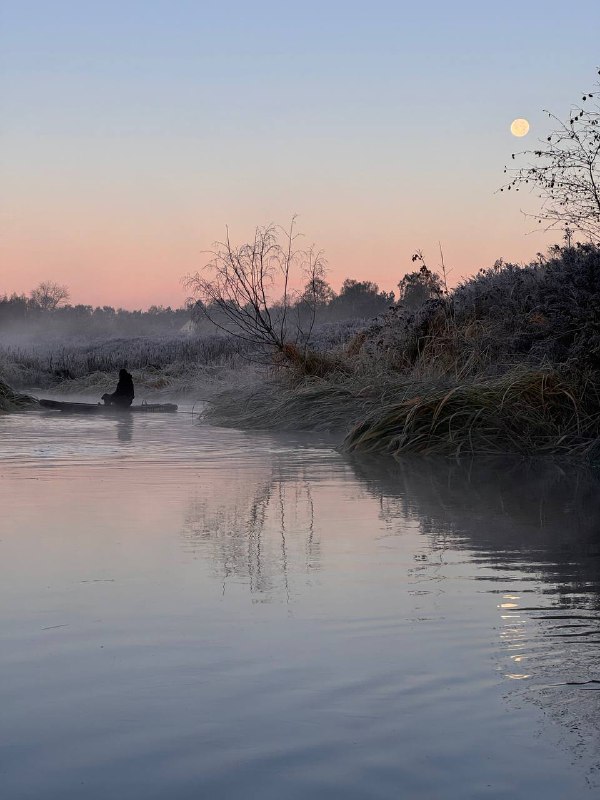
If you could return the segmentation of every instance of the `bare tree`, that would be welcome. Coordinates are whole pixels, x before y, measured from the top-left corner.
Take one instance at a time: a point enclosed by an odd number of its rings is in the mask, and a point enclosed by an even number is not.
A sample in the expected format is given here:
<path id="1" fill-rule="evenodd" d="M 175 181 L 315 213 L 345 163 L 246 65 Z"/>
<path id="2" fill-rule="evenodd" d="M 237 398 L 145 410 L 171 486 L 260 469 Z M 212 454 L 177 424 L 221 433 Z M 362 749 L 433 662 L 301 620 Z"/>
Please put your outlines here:
<path id="1" fill-rule="evenodd" d="M 61 305 L 69 300 L 70 296 L 69 288 L 51 281 L 44 281 L 31 291 L 30 296 L 31 301 L 45 311 L 53 311 Z"/>
<path id="2" fill-rule="evenodd" d="M 545 111 L 556 127 L 536 149 L 513 154 L 512 159 L 526 157 L 530 160 L 526 166 L 512 169 L 506 167 L 504 172 L 513 177 L 499 191 L 518 191 L 522 186 L 537 191 L 542 202 L 539 214 L 529 214 L 548 230 L 562 228 L 579 233 L 592 242 L 600 242 L 600 102 L 600 82 L 596 92 L 583 92 L 581 104 L 572 107 L 567 121 L 563 121 L 551 112 Z"/>
<path id="3" fill-rule="evenodd" d="M 216 243 L 211 259 L 202 271 L 186 277 L 183 281 L 196 300 L 202 301 L 197 306 L 198 311 L 217 327 L 257 346 L 284 353 L 290 345 L 308 347 L 316 310 L 316 295 L 312 302 L 312 312 L 307 320 L 294 313 L 298 293 L 291 287 L 302 280 L 317 288 L 324 275 L 326 267 L 322 252 L 312 248 L 300 249 L 295 246 L 300 235 L 295 230 L 295 217 L 287 229 L 274 225 L 256 228 L 253 241 L 239 246 L 232 244 L 228 230 L 225 241 Z"/>

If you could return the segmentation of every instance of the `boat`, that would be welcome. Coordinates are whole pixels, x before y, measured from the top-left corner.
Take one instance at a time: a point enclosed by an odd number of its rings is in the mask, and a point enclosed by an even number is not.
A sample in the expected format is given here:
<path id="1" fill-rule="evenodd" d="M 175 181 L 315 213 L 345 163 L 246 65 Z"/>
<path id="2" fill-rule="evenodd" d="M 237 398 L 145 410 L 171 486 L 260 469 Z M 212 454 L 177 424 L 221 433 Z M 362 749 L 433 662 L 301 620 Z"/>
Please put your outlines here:
<path id="1" fill-rule="evenodd" d="M 44 399 L 40 399 L 39 403 L 42 408 L 50 410 L 59 411 L 64 413 L 118 415 L 127 415 L 131 413 L 173 413 L 177 412 L 178 406 L 172 403 L 144 403 L 127 407 L 122 406 L 75 402 L 69 402 Z"/>

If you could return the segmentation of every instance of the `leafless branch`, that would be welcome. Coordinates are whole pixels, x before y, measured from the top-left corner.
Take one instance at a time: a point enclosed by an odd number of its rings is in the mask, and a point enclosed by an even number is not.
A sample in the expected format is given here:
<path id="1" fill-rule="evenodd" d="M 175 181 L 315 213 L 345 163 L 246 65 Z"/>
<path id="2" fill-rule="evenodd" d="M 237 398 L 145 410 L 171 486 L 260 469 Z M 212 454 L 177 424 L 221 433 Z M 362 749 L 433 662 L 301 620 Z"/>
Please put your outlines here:
<path id="1" fill-rule="evenodd" d="M 583 93 L 581 104 L 573 106 L 566 122 L 550 112 L 546 112 L 555 127 L 537 149 L 514 153 L 512 159 L 527 158 L 529 163 L 524 167 L 505 168 L 504 172 L 511 177 L 499 191 L 518 191 L 523 187 L 537 192 L 542 204 L 538 213 L 528 214 L 547 230 L 565 228 L 578 233 L 591 242 L 600 242 L 600 82 L 596 91 Z"/>
<path id="2" fill-rule="evenodd" d="M 293 217 L 288 228 L 272 225 L 256 228 L 252 242 L 238 246 L 232 243 L 228 229 L 224 242 L 217 242 L 210 253 L 211 258 L 202 271 L 186 277 L 184 282 L 196 300 L 202 301 L 201 310 L 205 317 L 219 329 L 264 348 L 282 351 L 290 343 L 308 345 L 314 325 L 316 306 L 304 293 L 302 300 L 305 311 L 307 304 L 311 311 L 310 315 L 296 313 L 294 323 L 289 311 L 298 306 L 296 293 L 291 286 L 302 278 L 314 286 L 325 276 L 326 266 L 323 254 L 311 247 L 303 251 L 295 246 L 300 234 L 295 231 L 296 218 Z M 279 289 L 283 290 L 282 298 L 276 302 L 275 293 Z"/>

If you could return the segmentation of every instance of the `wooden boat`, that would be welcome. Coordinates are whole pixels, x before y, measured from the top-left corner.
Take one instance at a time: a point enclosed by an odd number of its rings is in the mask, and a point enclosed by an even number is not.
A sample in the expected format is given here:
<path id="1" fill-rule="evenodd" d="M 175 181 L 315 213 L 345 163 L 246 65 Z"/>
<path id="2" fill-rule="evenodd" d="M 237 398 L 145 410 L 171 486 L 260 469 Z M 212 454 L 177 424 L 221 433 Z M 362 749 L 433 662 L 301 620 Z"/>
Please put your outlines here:
<path id="1" fill-rule="evenodd" d="M 90 414 L 119 415 L 127 415 L 131 413 L 175 413 L 179 407 L 175 404 L 169 403 L 158 404 L 144 403 L 127 407 L 112 405 L 58 401 L 45 399 L 40 399 L 39 403 L 42 408 L 67 413 Z"/>

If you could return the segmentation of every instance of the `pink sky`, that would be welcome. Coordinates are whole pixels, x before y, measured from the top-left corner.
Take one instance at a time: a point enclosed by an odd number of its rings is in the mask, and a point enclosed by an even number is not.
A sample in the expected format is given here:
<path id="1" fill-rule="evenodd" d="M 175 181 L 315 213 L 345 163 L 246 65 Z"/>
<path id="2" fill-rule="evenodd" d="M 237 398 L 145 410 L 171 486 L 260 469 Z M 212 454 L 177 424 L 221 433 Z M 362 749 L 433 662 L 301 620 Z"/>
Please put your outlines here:
<path id="1" fill-rule="evenodd" d="M 187 294 L 180 278 L 201 268 L 208 259 L 206 253 L 214 240 L 224 235 L 227 218 L 225 209 L 203 210 L 197 214 L 183 204 L 170 209 L 102 208 L 98 209 L 54 204 L 41 200 L 39 208 L 15 209 L 4 230 L 0 250 L 3 268 L 1 292 L 27 292 L 44 279 L 68 285 L 73 303 L 144 308 L 154 304 L 182 306 Z M 452 284 L 501 258 L 517 261 L 530 260 L 557 235 L 527 234 L 535 225 L 523 217 L 516 202 L 491 192 L 478 203 L 472 198 L 446 212 L 441 201 L 423 219 L 416 204 L 412 209 L 400 202 L 397 214 L 380 206 L 347 202 L 334 210 L 322 208 L 315 214 L 300 215 L 298 225 L 307 244 L 313 242 L 324 249 L 329 266 L 328 280 L 336 290 L 346 277 L 374 280 L 385 290 L 393 290 L 403 275 L 414 268 L 410 256 L 421 247 L 430 266 L 438 266 L 440 240 Z M 248 239 L 254 227 L 250 208 L 237 209 L 233 215 L 239 225 L 229 223 L 233 240 L 240 243 Z M 264 208 L 257 224 L 275 220 L 286 223 L 293 212 L 289 209 L 276 217 L 276 208 Z"/>
<path id="2" fill-rule="evenodd" d="M 594 83 L 600 10 L 596 1 L 583 0 L 579 16 L 552 12 L 553 0 L 527 3 L 507 0 L 499 7 L 472 2 L 420 4 L 311 2 L 293 11 L 267 0 L 252 4 L 170 4 L 45 2 L 5 0 L 0 35 L 0 99 L 3 121 L 0 133 L 0 293 L 28 292 L 43 279 L 68 285 L 73 303 L 141 308 L 153 304 L 180 306 L 187 297 L 180 278 L 204 265 L 203 252 L 230 227 L 235 242 L 246 241 L 256 225 L 287 224 L 294 213 L 307 240 L 324 249 L 330 267 L 329 280 L 336 290 L 345 277 L 373 280 L 390 291 L 413 266 L 409 257 L 418 248 L 435 267 L 441 241 L 453 283 L 500 258 L 527 261 L 557 237 L 526 236 L 534 225 L 522 218 L 521 205 L 535 211 L 535 197 L 496 194 L 513 149 L 534 146 L 549 131 L 544 106 L 562 115 Z M 508 128 L 515 117 L 529 118 L 532 130 L 526 140 L 515 140 Z"/>

